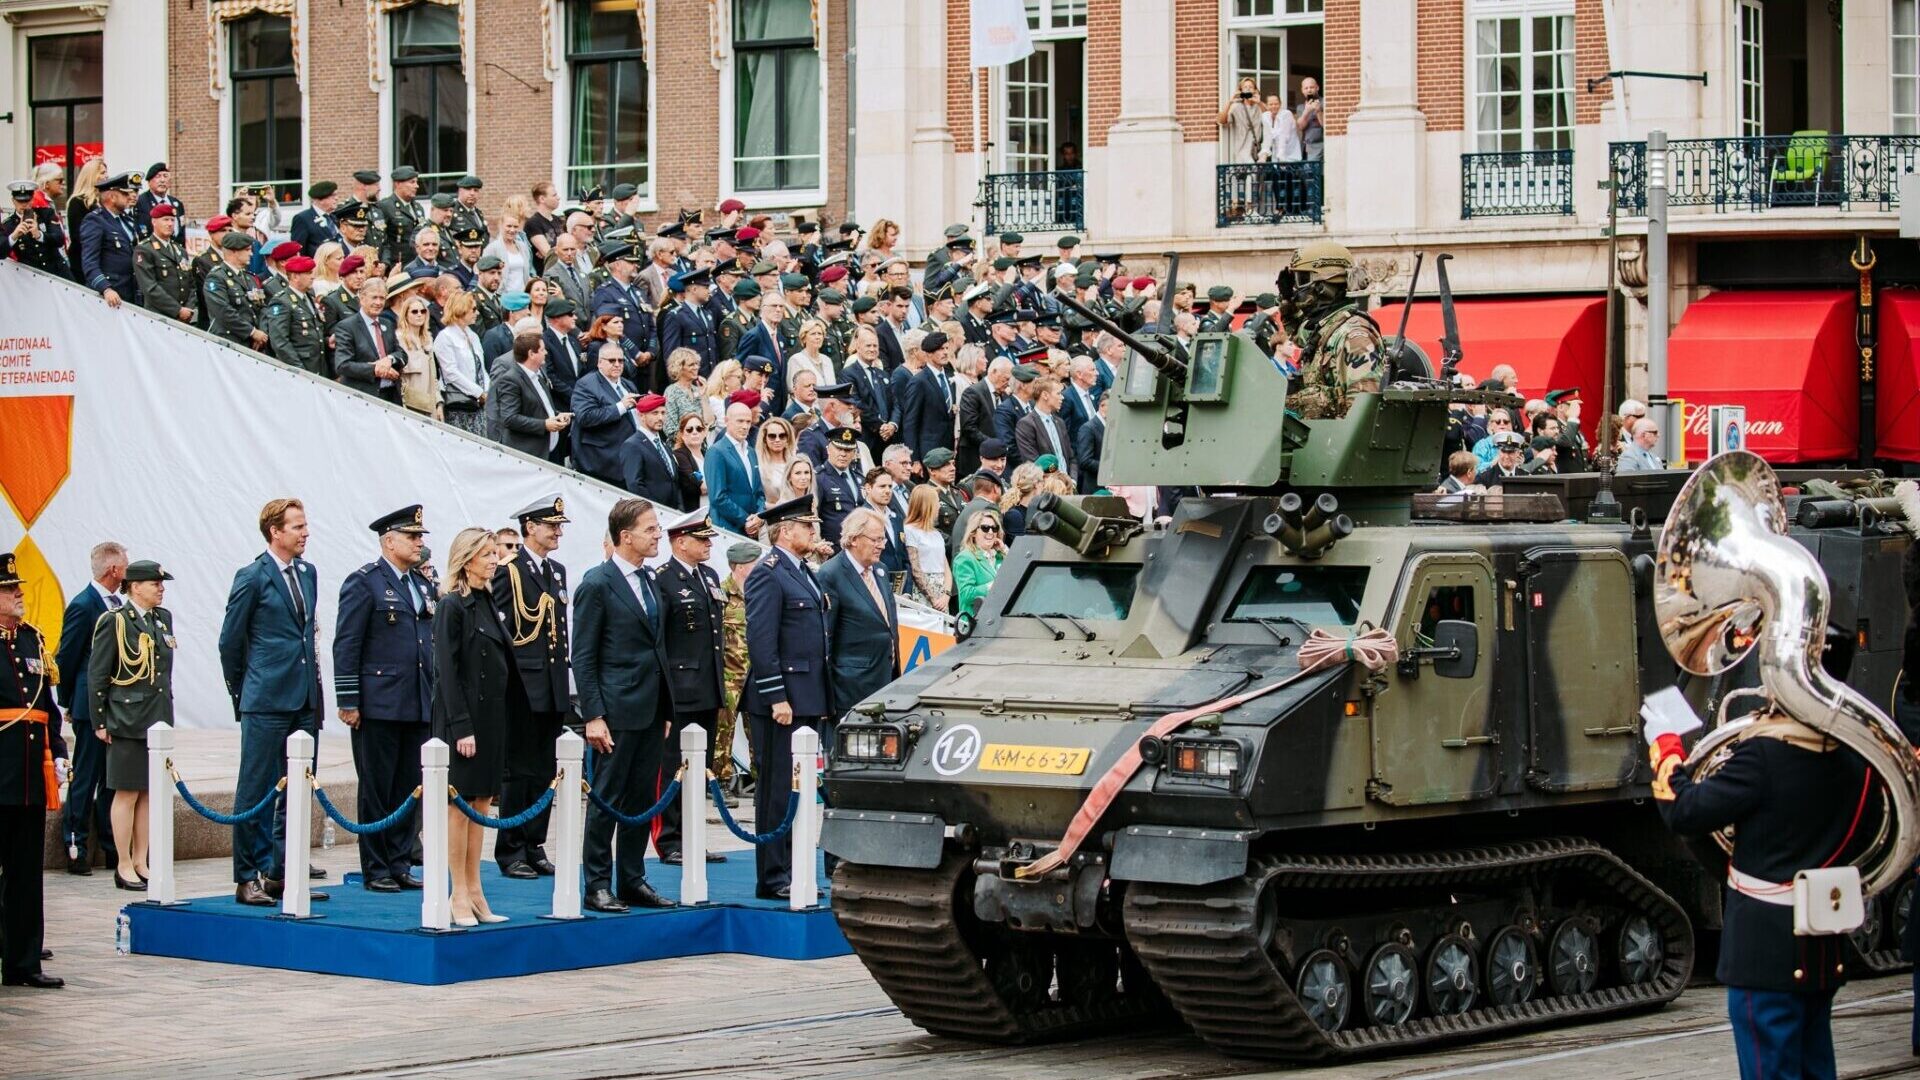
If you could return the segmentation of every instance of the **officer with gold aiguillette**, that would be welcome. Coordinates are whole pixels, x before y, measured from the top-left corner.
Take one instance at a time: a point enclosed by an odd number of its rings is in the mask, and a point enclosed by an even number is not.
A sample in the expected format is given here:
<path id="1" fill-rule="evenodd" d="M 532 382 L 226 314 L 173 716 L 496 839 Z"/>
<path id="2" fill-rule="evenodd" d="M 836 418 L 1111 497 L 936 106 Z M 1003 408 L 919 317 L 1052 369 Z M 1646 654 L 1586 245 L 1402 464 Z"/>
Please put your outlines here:
<path id="1" fill-rule="evenodd" d="M 498 566 L 491 586 L 496 609 L 504 615 L 515 660 L 526 691 L 527 713 L 510 713 L 500 810 L 501 816 L 514 817 L 530 807 L 546 789 L 556 772 L 555 742 L 566 722 L 575 721 L 570 694 L 570 658 L 568 634 L 568 586 L 566 569 L 552 557 L 568 520 L 563 499 L 555 494 L 516 512 L 525 541 L 514 557 Z M 550 810 L 519 827 L 499 830 L 495 843 L 495 859 L 506 877 L 529 879 L 556 872 L 544 849 Z"/>
<path id="2" fill-rule="evenodd" d="M 42 972 L 44 927 L 43 876 L 46 813 L 59 807 L 59 780 L 68 759 L 53 691 L 58 676 L 41 632 L 24 621 L 24 588 L 14 553 L 0 553 L 0 936 L 0 984 L 45 989 L 61 988 L 65 982 Z"/>

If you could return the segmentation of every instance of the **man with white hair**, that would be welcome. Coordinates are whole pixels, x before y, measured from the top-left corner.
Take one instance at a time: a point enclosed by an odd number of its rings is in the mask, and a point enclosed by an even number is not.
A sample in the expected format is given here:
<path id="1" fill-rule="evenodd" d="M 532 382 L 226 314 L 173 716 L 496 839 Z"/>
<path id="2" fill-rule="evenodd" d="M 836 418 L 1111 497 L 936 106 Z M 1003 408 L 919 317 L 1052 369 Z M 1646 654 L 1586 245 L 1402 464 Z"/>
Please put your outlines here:
<path id="1" fill-rule="evenodd" d="M 1667 464 L 1653 451 L 1660 438 L 1659 425 L 1649 418 L 1643 417 L 1633 422 L 1631 440 L 1622 453 L 1616 466 L 1616 472 L 1635 471 L 1654 471 L 1667 469 Z"/>

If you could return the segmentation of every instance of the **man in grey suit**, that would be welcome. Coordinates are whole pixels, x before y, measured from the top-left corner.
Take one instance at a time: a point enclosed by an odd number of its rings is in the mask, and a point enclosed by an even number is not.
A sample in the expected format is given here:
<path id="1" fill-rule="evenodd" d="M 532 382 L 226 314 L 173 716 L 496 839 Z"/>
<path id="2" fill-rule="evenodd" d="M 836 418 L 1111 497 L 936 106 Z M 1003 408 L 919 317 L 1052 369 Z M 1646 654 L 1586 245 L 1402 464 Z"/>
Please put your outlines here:
<path id="1" fill-rule="evenodd" d="M 395 330 L 380 318 L 386 304 L 387 288 L 384 279 L 370 276 L 360 288 L 358 315 L 341 317 L 334 326 L 334 369 L 342 385 L 391 402 L 399 402 L 399 366 L 405 362 Z"/>
<path id="2" fill-rule="evenodd" d="M 554 242 L 554 254 L 548 265 L 547 276 L 550 281 L 557 282 L 564 296 L 580 311 L 589 311 L 591 264 L 582 255 L 580 243 L 571 233 L 561 232 Z"/>
<path id="3" fill-rule="evenodd" d="M 538 458 L 552 460 L 562 445 L 561 433 L 569 426 L 572 414 L 560 412 L 556 407 L 542 371 L 545 361 L 545 350 L 542 336 L 538 330 L 527 330 L 515 336 L 512 355 L 513 363 L 498 365 L 491 393 L 497 404 L 498 442 Z"/>
<path id="4" fill-rule="evenodd" d="M 1059 470 L 1072 476 L 1074 460 L 1071 438 L 1067 422 L 1060 412 L 1064 397 L 1059 380 L 1047 378 L 1035 383 L 1034 410 L 1020 418 L 1015 427 L 1016 448 L 1023 461 L 1032 462 L 1050 454 L 1057 459 Z"/>
<path id="5" fill-rule="evenodd" d="M 821 588 L 831 599 L 829 606 L 829 661 L 833 716 L 840 715 L 888 684 L 898 675 L 897 607 L 880 560 L 889 543 L 887 526 L 881 512 L 868 506 L 850 511 L 842 524 L 839 543 L 843 551 L 822 565 L 816 576 Z M 831 731 L 822 731 L 823 745 L 830 745 Z"/>

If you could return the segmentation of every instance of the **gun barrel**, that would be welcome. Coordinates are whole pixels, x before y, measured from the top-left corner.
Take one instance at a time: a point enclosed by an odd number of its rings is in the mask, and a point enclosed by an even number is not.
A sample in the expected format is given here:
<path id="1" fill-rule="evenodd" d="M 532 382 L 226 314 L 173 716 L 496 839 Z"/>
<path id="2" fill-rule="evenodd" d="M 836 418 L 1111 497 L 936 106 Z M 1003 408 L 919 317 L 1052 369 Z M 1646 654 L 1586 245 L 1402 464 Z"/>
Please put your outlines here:
<path id="1" fill-rule="evenodd" d="M 1169 378 L 1184 383 L 1187 373 L 1186 363 L 1156 346 L 1148 344 L 1128 333 L 1110 320 L 1086 307 L 1075 298 L 1062 296 L 1059 300 L 1071 310 L 1092 322 L 1095 326 L 1119 339 Z"/>

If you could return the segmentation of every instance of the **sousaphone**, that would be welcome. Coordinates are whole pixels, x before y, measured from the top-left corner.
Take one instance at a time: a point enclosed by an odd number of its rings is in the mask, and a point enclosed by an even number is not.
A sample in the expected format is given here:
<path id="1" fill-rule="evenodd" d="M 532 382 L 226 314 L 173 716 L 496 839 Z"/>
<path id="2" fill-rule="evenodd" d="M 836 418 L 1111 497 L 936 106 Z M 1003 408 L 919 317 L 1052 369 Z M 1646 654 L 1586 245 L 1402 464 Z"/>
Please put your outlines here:
<path id="1" fill-rule="evenodd" d="M 1736 450 L 1707 460 L 1683 486 L 1659 539 L 1654 604 L 1662 638 L 1677 662 L 1693 675 L 1717 676 L 1756 653 L 1760 688 L 1732 691 L 1720 701 L 1716 725 L 1696 743 L 1684 766 L 1696 780 L 1717 771 L 1739 742 L 1763 733 L 1757 721 L 1783 714 L 1857 752 L 1882 781 L 1882 808 L 1875 831 L 1853 859 L 1868 895 L 1901 881 L 1920 853 L 1920 767 L 1913 748 L 1887 715 L 1852 688 L 1831 678 L 1819 663 L 1828 625 L 1829 595 L 1826 575 L 1812 553 L 1788 536 L 1784 502 L 1776 474 L 1759 456 Z M 1729 720 L 1727 707 L 1735 698 L 1761 696 L 1761 708 Z M 1715 837 L 1731 851 L 1730 834 Z"/>

